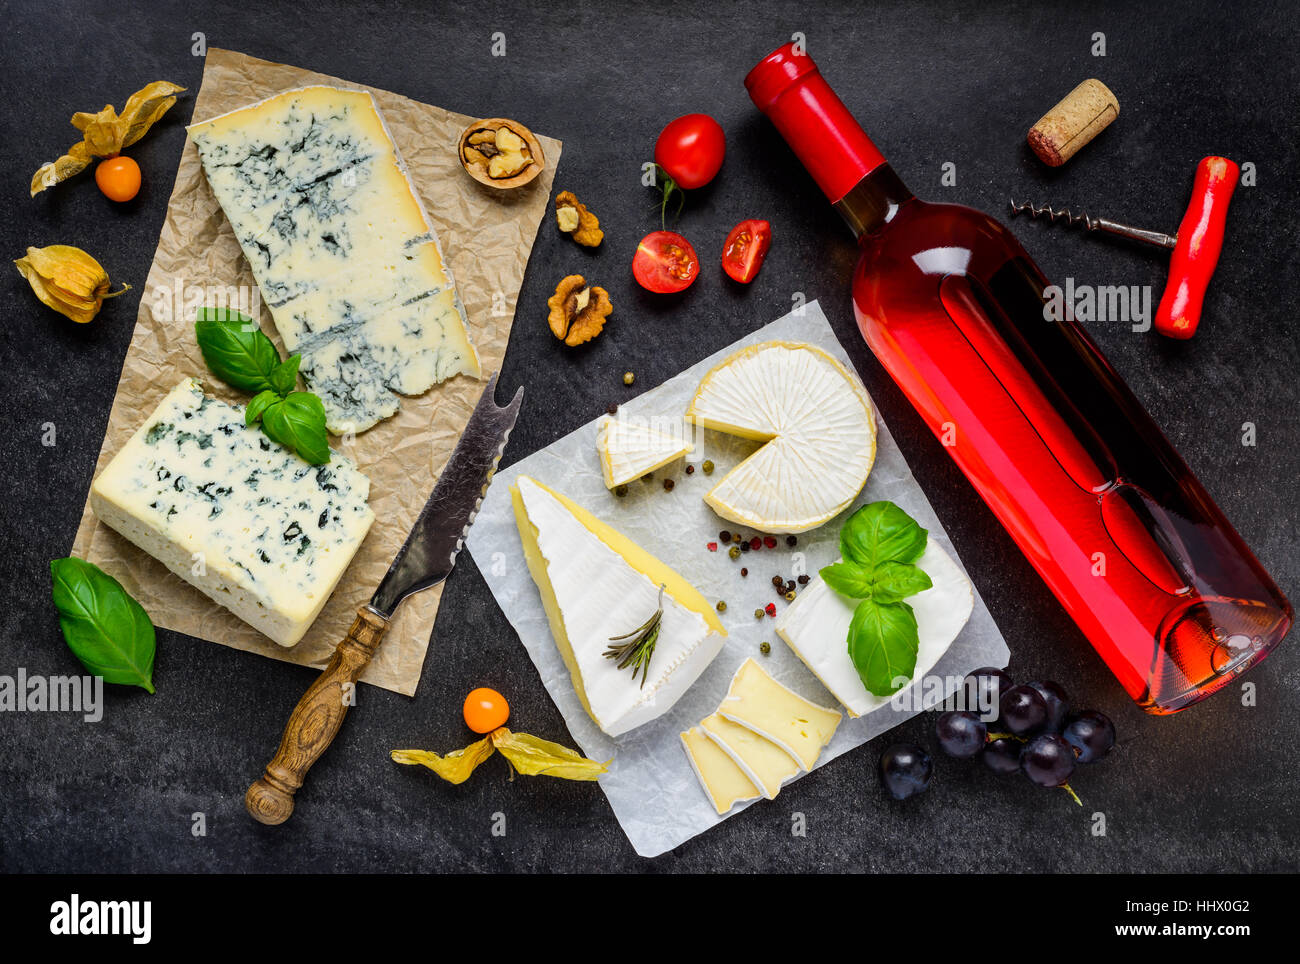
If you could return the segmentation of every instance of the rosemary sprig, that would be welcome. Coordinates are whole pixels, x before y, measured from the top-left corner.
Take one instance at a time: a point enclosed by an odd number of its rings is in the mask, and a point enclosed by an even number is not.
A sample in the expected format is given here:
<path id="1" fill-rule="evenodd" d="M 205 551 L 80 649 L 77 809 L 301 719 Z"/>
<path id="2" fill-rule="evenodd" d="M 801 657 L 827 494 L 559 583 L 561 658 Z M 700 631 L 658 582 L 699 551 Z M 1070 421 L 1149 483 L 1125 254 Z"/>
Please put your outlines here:
<path id="1" fill-rule="evenodd" d="M 641 688 L 647 679 L 649 663 L 653 655 L 660 631 L 663 612 L 663 596 L 665 588 L 662 584 L 659 591 L 657 610 L 647 621 L 633 631 L 623 635 L 610 637 L 611 646 L 602 654 L 607 658 L 618 660 L 617 668 L 621 670 L 631 666 L 634 681 L 639 670 L 641 674 Z"/>

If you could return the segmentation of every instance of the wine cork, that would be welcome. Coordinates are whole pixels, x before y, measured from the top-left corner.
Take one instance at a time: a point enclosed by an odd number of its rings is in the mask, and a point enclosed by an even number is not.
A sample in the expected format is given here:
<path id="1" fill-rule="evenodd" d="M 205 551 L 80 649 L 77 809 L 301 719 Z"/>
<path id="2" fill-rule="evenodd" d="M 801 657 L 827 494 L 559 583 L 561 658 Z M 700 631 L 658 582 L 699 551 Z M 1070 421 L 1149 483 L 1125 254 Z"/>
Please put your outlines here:
<path id="1" fill-rule="evenodd" d="M 1039 120 L 1028 133 L 1028 144 L 1037 156 L 1046 164 L 1053 167 L 1061 166 L 1105 128 L 1119 115 L 1119 104 L 1113 93 L 1098 79 L 1088 79 L 1081 83 Z"/>

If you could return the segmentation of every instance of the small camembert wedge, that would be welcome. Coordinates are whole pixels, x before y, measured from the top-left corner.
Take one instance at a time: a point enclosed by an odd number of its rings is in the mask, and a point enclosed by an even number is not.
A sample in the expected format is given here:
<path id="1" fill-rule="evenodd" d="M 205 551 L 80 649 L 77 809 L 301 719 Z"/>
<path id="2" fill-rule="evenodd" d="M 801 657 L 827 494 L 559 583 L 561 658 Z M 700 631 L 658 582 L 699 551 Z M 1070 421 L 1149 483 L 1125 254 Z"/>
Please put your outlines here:
<path id="1" fill-rule="evenodd" d="M 691 452 L 692 446 L 686 438 L 685 423 L 679 418 L 661 421 L 620 415 L 602 417 L 598 427 L 597 444 L 605 486 L 610 489 L 634 481 Z"/>
<path id="2" fill-rule="evenodd" d="M 823 749 L 828 745 L 842 717 L 839 711 L 819 706 L 793 692 L 775 680 L 750 657 L 738 668 L 728 692 L 717 709 L 719 715 L 750 730 L 781 748 L 805 770 L 811 770 Z"/>
<path id="3" fill-rule="evenodd" d="M 681 733 L 681 738 L 689 761 L 700 783 L 719 815 L 725 814 L 737 803 L 755 799 L 762 795 L 760 791 L 730 756 L 721 749 L 719 745 L 705 735 L 700 726 Z"/>
<path id="4" fill-rule="evenodd" d="M 785 750 L 748 728 L 715 713 L 701 721 L 700 727 L 708 738 L 717 744 L 740 768 L 751 782 L 760 789 L 766 798 L 774 799 L 784 783 L 795 777 L 803 769 Z"/>
<path id="5" fill-rule="evenodd" d="M 836 359 L 815 345 L 773 341 L 749 346 L 732 354 L 705 375 L 685 414 L 688 420 L 703 427 L 766 443 L 729 472 L 704 496 L 707 503 L 723 518 L 767 533 L 798 533 L 820 526 L 849 506 L 865 484 L 875 458 L 876 432 L 874 407 L 861 383 Z"/>
<path id="6" fill-rule="evenodd" d="M 850 624 L 858 601 L 839 596 L 817 575 L 776 620 L 775 631 L 853 717 L 859 717 L 887 705 L 893 697 L 879 697 L 867 691 L 849 655 L 847 643 Z M 916 565 L 931 577 L 932 587 L 905 600 L 913 609 L 918 625 L 919 645 L 913 681 L 921 678 L 935 666 L 967 622 L 973 610 L 973 587 L 956 562 L 930 539 Z"/>
<path id="7" fill-rule="evenodd" d="M 311 465 L 245 423 L 243 409 L 206 396 L 197 380 L 189 378 L 175 387 L 104 469 L 91 487 L 90 505 L 98 518 L 200 591 L 284 647 L 297 643 L 317 617 L 369 530 L 375 516 L 367 504 L 369 481 L 346 457 L 334 452 L 328 465 Z"/>
<path id="8" fill-rule="evenodd" d="M 597 725 L 610 736 L 618 736 L 667 712 L 707 667 L 722 648 L 726 633 L 713 606 L 677 572 L 568 498 L 527 476 L 519 476 L 510 491 L 528 568 L 540 591 L 554 639 L 569 669 L 579 700 Z M 646 622 L 656 611 L 663 586 L 663 618 L 645 682 L 604 655 L 614 637 L 625 635 Z"/>

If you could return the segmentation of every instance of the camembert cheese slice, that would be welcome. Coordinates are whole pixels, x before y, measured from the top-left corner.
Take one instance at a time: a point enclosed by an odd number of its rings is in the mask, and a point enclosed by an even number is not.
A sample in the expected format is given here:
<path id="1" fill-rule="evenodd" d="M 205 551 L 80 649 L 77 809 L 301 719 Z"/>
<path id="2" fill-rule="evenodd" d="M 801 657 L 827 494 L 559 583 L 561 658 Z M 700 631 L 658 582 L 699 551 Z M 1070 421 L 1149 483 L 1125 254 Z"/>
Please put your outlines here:
<path id="1" fill-rule="evenodd" d="M 817 575 L 775 622 L 776 632 L 853 717 L 862 716 L 888 704 L 892 697 L 879 697 L 867 691 L 849 655 L 847 645 L 849 627 L 858 601 L 841 597 Z M 918 621 L 919 645 L 913 680 L 918 680 L 932 670 L 969 619 L 973 609 L 973 587 L 956 562 L 930 539 L 916 565 L 931 577 L 932 587 L 907 599 Z"/>
<path id="2" fill-rule="evenodd" d="M 367 504 L 369 481 L 346 457 L 334 451 L 328 465 L 311 465 L 245 423 L 243 409 L 206 396 L 197 380 L 185 379 L 169 394 L 94 480 L 89 503 L 98 518 L 200 591 L 281 645 L 291 646 L 303 636 L 325 604 L 369 530 L 375 516 Z"/>
<path id="3" fill-rule="evenodd" d="M 680 734 L 689 761 L 696 775 L 718 814 L 725 814 L 737 803 L 755 799 L 761 796 L 760 792 L 732 758 L 702 732 L 699 726 Z"/>
<path id="4" fill-rule="evenodd" d="M 801 767 L 785 750 L 746 727 L 733 722 L 715 713 L 702 720 L 700 726 L 706 736 L 718 745 L 741 769 L 752 783 L 759 788 L 767 799 L 775 798 L 783 784 L 801 772 Z"/>
<path id="5" fill-rule="evenodd" d="M 529 571 L 539 589 L 553 636 L 568 668 L 579 699 L 596 724 L 610 736 L 618 736 L 667 712 L 695 681 L 722 648 L 726 633 L 712 605 L 678 573 L 568 498 L 527 476 L 519 476 L 510 493 Z M 604 655 L 613 638 L 632 632 L 656 613 L 662 586 L 663 613 L 660 630 L 645 682 Z"/>
<path id="6" fill-rule="evenodd" d="M 814 345 L 772 341 L 739 349 L 705 375 L 685 416 L 699 426 L 766 443 L 724 476 L 704 498 L 721 517 L 768 533 L 796 533 L 818 527 L 848 507 L 863 487 L 874 461 L 876 442 L 875 414 L 871 401 L 859 381 L 829 354 Z"/>
<path id="7" fill-rule="evenodd" d="M 686 437 L 686 427 L 680 418 L 662 421 L 619 415 L 602 417 L 598 427 L 597 446 L 606 487 L 611 489 L 638 479 L 691 452 L 693 447 Z"/>
<path id="8" fill-rule="evenodd" d="M 804 770 L 811 770 L 824 747 L 829 743 L 841 719 L 841 715 L 837 710 L 821 707 L 805 699 L 782 685 L 766 672 L 750 657 L 741 666 L 733 678 L 731 685 L 717 711 L 721 716 L 748 729 L 772 742 L 789 754 Z"/>
<path id="9" fill-rule="evenodd" d="M 370 92 L 314 85 L 289 91 L 189 127 L 208 181 L 239 242 L 287 349 L 302 356 L 300 370 L 304 381 L 324 402 L 329 429 L 337 434 L 362 431 L 397 412 L 400 395 L 417 395 L 457 373 L 479 376 L 479 359 L 467 333 L 468 323 L 426 211 Z"/>

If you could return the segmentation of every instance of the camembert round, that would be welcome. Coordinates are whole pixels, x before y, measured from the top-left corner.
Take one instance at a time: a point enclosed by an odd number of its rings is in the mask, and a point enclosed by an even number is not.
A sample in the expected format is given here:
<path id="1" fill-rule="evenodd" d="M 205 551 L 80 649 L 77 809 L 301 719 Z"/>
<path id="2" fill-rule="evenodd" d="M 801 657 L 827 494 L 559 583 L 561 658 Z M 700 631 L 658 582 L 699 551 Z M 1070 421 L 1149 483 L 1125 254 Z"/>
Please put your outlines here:
<path id="1" fill-rule="evenodd" d="M 770 341 L 740 349 L 705 375 L 685 417 L 703 427 L 766 443 L 724 476 L 704 498 L 722 518 L 769 533 L 798 533 L 820 526 L 848 507 L 860 492 L 873 465 L 876 448 L 875 414 L 869 397 L 859 381 L 828 353 L 810 344 Z"/>

